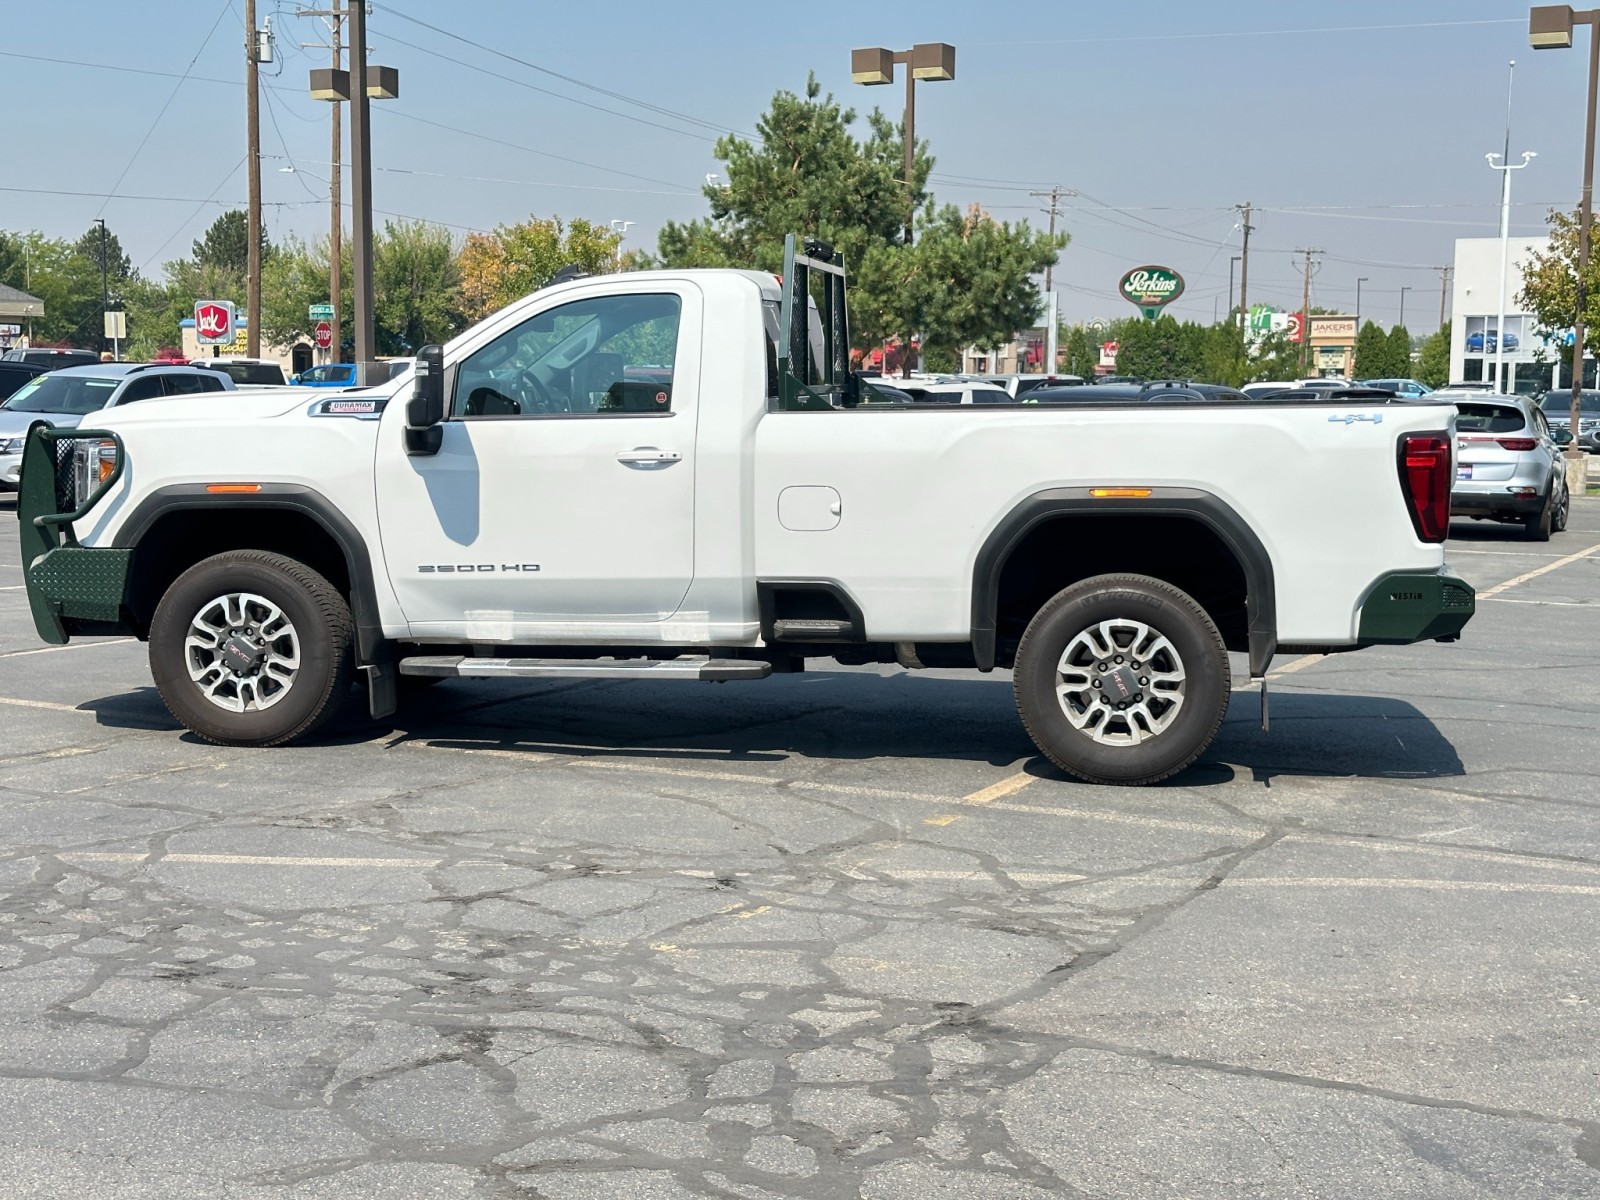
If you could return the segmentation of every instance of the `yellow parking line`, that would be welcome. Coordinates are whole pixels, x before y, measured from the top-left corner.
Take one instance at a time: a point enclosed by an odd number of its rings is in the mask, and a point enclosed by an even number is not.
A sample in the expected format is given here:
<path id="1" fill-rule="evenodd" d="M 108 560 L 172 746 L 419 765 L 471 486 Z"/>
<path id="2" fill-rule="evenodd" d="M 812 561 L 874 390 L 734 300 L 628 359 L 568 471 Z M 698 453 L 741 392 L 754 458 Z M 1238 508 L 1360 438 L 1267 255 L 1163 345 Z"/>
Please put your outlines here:
<path id="1" fill-rule="evenodd" d="M 61 712 L 82 713 L 88 711 L 77 706 L 50 702 L 30 700 L 6 697 L 0 697 L 0 705 L 48 710 Z"/>
<path id="2" fill-rule="evenodd" d="M 119 638 L 106 640 L 83 641 L 66 645 L 51 646 L 35 649 L 0 653 L 0 658 L 16 657 L 40 654 L 61 652 L 133 643 L 138 640 L 133 638 Z"/>
<path id="3" fill-rule="evenodd" d="M 1569 564 L 1591 556 L 1600 550 L 1600 543 L 1583 550 L 1576 552 L 1478 593 L 1477 599 L 1482 600 L 1491 598 L 1505 591 Z"/>
<path id="4" fill-rule="evenodd" d="M 972 805 L 985 805 L 1016 793 L 1033 783 L 1037 777 L 1026 772 L 1020 772 L 1005 779 L 961 798 L 961 803 Z M 924 823 L 933 826 L 946 826 L 959 819 L 962 814 L 943 814 L 924 819 Z"/>

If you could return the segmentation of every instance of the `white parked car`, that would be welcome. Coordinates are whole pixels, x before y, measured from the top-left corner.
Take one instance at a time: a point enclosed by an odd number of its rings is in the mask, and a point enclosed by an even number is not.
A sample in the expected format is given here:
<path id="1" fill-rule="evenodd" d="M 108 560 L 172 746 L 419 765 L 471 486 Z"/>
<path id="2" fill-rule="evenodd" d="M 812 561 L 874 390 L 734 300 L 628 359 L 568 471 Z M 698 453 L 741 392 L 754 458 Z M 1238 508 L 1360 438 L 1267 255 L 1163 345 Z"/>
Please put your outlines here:
<path id="1" fill-rule="evenodd" d="M 280 365 L 276 362 L 239 356 L 222 356 L 213 358 L 198 358 L 190 361 L 190 365 L 222 372 L 230 378 L 239 389 L 275 386 L 287 386 L 287 380 Z"/>

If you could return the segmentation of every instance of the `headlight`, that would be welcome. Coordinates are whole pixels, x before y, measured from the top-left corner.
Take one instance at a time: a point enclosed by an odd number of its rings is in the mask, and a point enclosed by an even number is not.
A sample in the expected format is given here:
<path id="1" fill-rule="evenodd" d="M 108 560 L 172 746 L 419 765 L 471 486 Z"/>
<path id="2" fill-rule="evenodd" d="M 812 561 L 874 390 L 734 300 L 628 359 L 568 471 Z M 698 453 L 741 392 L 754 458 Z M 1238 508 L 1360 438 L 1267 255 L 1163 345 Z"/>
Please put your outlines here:
<path id="1" fill-rule="evenodd" d="M 21 436 L 11 438 L 0 438 L 0 454 L 13 454 L 22 452 L 25 439 Z"/>
<path id="2" fill-rule="evenodd" d="M 79 441 L 74 443 L 73 464 L 74 493 L 71 499 L 73 508 L 85 502 L 93 491 L 114 472 L 116 460 L 116 446 L 112 441 Z"/>

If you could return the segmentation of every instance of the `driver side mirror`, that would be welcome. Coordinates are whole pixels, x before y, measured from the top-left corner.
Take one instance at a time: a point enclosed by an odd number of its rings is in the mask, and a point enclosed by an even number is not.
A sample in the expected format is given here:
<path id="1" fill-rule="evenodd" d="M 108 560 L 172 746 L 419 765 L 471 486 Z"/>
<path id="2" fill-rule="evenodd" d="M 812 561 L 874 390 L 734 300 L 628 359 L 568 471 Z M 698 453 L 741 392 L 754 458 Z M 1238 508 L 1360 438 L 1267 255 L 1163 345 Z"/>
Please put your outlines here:
<path id="1" fill-rule="evenodd" d="M 1556 428 L 1551 431 L 1551 439 L 1558 447 L 1565 447 L 1571 444 L 1573 440 L 1573 436 L 1569 429 L 1563 428 Z"/>
<path id="2" fill-rule="evenodd" d="M 406 453 L 411 456 L 429 456 L 437 454 L 442 444 L 443 432 L 441 425 L 445 416 L 443 348 L 440 344 L 422 346 L 417 355 L 413 393 L 407 405 L 407 423 L 404 434 Z"/>

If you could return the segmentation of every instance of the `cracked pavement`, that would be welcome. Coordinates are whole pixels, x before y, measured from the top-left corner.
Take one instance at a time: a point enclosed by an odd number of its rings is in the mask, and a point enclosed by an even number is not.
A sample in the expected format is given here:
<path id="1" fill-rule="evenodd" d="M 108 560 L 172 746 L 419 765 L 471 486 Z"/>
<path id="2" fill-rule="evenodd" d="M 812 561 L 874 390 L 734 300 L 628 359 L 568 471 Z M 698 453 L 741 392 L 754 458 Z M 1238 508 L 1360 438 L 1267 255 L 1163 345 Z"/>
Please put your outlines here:
<path id="1" fill-rule="evenodd" d="M 380 728 L 353 717 L 312 746 L 264 752 L 213 749 L 181 733 L 152 691 L 141 645 L 118 640 L 42 650 L 29 623 L 14 539 L 0 539 L 0 1173 L 6 1197 L 428 1198 L 803 1197 L 881 1200 L 1038 1200 L 1047 1197 L 1600 1197 L 1600 792 L 1593 763 L 1600 690 L 1600 501 L 1582 501 L 1569 531 L 1544 547 L 1459 522 L 1451 565 L 1482 590 L 1596 548 L 1486 599 L 1463 641 L 1316 659 L 1274 680 L 1271 735 L 1243 681 L 1218 741 L 1197 767 L 1155 789 L 1106 789 L 1059 780 L 1030 749 L 1001 675 L 829 669 L 752 685 L 447 682 Z"/>

